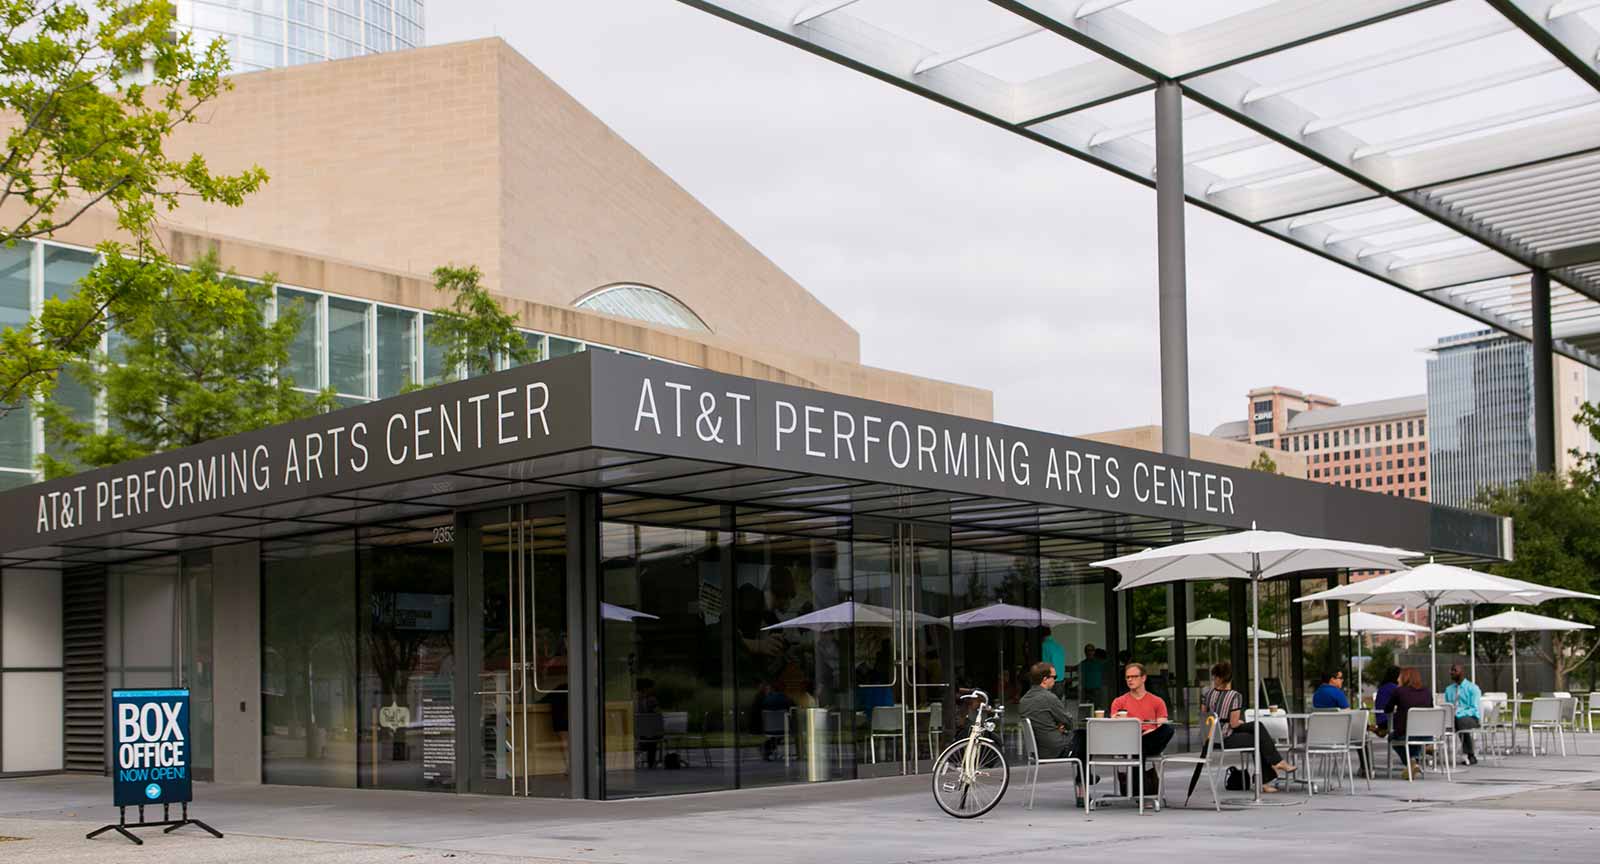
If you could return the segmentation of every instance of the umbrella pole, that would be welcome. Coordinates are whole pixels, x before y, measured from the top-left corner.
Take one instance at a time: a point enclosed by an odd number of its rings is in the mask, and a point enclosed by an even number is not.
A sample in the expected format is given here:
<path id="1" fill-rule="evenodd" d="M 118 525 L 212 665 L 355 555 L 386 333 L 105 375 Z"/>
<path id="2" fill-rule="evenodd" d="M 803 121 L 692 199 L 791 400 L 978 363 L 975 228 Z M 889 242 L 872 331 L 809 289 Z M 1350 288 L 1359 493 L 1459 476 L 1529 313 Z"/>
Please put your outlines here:
<path id="1" fill-rule="evenodd" d="M 1476 653 L 1475 646 L 1475 608 L 1476 604 L 1469 604 L 1469 670 L 1470 680 L 1476 683 L 1477 679 L 1475 668 Z"/>
<path id="2" fill-rule="evenodd" d="M 1255 709 L 1253 762 L 1254 766 L 1253 800 L 1256 804 L 1261 802 L 1262 773 L 1260 743 L 1261 730 L 1263 723 L 1261 714 L 1260 695 L 1262 684 L 1260 677 L 1259 640 L 1259 584 L 1260 576 L 1259 555 L 1253 555 L 1255 566 L 1251 574 L 1251 607 L 1252 677 L 1252 704 Z"/>
<path id="3" fill-rule="evenodd" d="M 1431 692 L 1438 693 L 1437 680 L 1437 641 L 1436 618 L 1436 600 L 1429 600 L 1428 606 L 1430 637 L 1430 658 Z"/>

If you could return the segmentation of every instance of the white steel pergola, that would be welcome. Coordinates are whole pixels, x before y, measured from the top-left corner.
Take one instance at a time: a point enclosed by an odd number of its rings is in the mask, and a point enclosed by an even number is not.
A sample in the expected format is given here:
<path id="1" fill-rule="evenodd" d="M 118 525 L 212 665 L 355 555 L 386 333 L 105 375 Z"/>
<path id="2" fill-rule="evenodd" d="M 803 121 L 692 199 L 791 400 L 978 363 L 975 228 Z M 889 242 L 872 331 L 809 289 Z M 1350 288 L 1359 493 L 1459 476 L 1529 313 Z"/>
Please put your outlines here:
<path id="1" fill-rule="evenodd" d="M 1600 0 L 748 0 L 682 1 L 1158 189 L 1161 277 L 1163 413 L 1167 452 L 1186 453 L 1188 427 L 1182 200 L 1258 229 L 1552 351 L 1600 368 Z M 1535 363 L 1536 412 L 1554 447 L 1549 363 Z"/>

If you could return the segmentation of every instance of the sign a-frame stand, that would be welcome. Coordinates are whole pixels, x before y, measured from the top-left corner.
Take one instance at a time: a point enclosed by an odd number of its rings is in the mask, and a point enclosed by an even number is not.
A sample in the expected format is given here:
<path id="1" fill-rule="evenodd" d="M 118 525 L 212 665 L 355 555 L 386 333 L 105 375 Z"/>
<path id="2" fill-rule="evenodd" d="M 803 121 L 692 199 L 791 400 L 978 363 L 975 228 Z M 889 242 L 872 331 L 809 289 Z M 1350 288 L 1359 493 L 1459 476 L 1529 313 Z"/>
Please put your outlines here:
<path id="1" fill-rule="evenodd" d="M 119 821 L 87 833 L 86 840 L 114 830 L 136 845 L 144 844 L 130 829 L 162 827 L 166 834 L 192 824 L 220 839 L 225 835 L 190 815 L 187 807 L 192 799 L 192 779 L 189 761 L 189 691 L 185 689 L 158 690 L 114 690 L 112 694 L 113 726 L 114 803 L 119 809 Z M 162 815 L 159 821 L 147 821 L 146 806 L 162 806 Z M 138 822 L 127 822 L 128 807 L 137 807 Z M 173 804 L 181 805 L 181 818 L 173 819 L 170 809 Z"/>
<path id="2" fill-rule="evenodd" d="M 145 805 L 137 805 L 139 821 L 132 823 L 126 821 L 127 806 L 119 806 L 119 823 L 105 825 L 87 834 L 85 839 L 92 839 L 104 833 L 114 830 L 136 845 L 143 845 L 143 840 L 136 836 L 130 829 L 143 828 L 164 827 L 164 833 L 169 833 L 187 825 L 194 825 L 221 839 L 224 835 L 201 820 L 192 818 L 188 815 L 188 801 L 181 802 L 181 818 L 172 820 L 170 812 L 170 803 L 162 805 L 162 819 L 158 821 L 146 821 L 145 812 Z"/>

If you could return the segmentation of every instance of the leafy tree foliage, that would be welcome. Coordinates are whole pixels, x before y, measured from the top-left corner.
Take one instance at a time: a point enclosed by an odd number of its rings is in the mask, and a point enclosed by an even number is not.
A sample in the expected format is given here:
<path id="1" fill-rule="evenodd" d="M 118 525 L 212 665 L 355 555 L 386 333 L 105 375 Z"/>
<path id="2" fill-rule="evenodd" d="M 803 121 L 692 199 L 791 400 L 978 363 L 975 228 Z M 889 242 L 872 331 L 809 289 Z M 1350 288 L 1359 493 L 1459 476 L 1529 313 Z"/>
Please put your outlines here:
<path id="1" fill-rule="evenodd" d="M 0 127 L 6 136 L 0 169 L 0 243 L 8 244 L 57 232 L 96 206 L 112 211 L 124 240 L 101 245 L 107 259 L 126 256 L 146 261 L 165 260 L 156 232 L 159 216 L 188 198 L 237 206 L 268 179 L 258 166 L 233 174 L 214 174 L 200 153 L 176 158 L 165 151 L 168 138 L 228 86 L 226 48 L 220 39 L 201 49 L 175 26 L 175 5 L 168 0 L 0 0 Z M 22 327 L 0 330 L 0 417 L 48 391 L 60 369 L 95 352 L 110 318 L 130 321 L 166 294 L 158 281 L 120 267 L 117 274 L 86 280 L 74 298 L 46 300 L 42 314 Z"/>
<path id="2" fill-rule="evenodd" d="M 517 318 L 505 312 L 481 281 L 481 273 L 475 265 L 462 268 L 441 265 L 433 271 L 436 290 L 453 295 L 449 306 L 435 309 L 428 338 L 444 346 L 443 362 L 448 370 L 445 381 L 459 380 L 463 372 L 474 375 L 494 371 L 497 357 L 504 357 L 512 367 L 539 360 L 538 351 L 529 345 L 517 327 Z"/>
<path id="3" fill-rule="evenodd" d="M 1566 483 L 1552 474 L 1540 474 L 1505 488 L 1484 491 L 1478 503 L 1493 513 L 1513 518 L 1515 560 L 1492 568 L 1497 573 L 1542 584 L 1600 594 L 1600 498 L 1591 487 Z M 1591 659 L 1599 643 L 1592 630 L 1550 634 L 1549 647 L 1533 646 L 1537 655 L 1554 666 L 1556 690 L 1566 689 L 1566 677 Z M 1600 604 L 1585 600 L 1550 601 L 1539 606 L 1538 613 L 1600 626 Z"/>
<path id="4" fill-rule="evenodd" d="M 292 344 L 304 314 L 297 303 L 280 308 L 276 322 L 267 322 L 266 310 L 275 290 L 271 281 L 261 283 L 238 280 L 220 271 L 215 257 L 206 256 L 188 270 L 123 259 L 108 266 L 131 277 L 164 281 L 166 295 L 140 315 L 118 325 L 113 355 L 101 353 L 68 367 L 73 378 L 105 394 L 106 422 L 102 432 L 90 418 L 74 417 L 57 402 L 40 402 L 48 437 L 64 445 L 61 454 L 41 454 L 40 463 L 47 477 L 65 476 L 85 467 L 103 466 L 303 417 L 334 406 L 331 392 L 312 395 L 297 389 L 286 371 Z"/>
<path id="5" fill-rule="evenodd" d="M 1277 464 L 1266 450 L 1262 450 L 1255 459 L 1248 467 L 1251 470 L 1274 474 L 1279 473 Z"/>

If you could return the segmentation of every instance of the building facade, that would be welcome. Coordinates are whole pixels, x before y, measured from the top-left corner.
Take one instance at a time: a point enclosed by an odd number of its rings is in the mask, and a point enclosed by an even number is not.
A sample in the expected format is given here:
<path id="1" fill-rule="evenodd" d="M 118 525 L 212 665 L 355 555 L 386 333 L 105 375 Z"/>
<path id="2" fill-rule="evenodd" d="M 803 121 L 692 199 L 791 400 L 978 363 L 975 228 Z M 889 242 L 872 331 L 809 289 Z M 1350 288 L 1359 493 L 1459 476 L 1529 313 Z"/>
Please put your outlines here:
<path id="1" fill-rule="evenodd" d="M 1459 507 L 1470 506 L 1482 489 L 1505 486 L 1533 475 L 1535 460 L 1532 349 L 1530 343 L 1488 331 L 1476 331 L 1439 339 L 1427 364 L 1428 410 L 1435 427 L 1431 442 L 1432 460 L 1436 467 L 1433 492 L 1438 502 Z M 1573 419 L 1583 404 L 1600 396 L 1600 373 L 1565 357 L 1555 357 L 1556 463 L 1558 474 L 1573 468 L 1577 453 L 1595 452 L 1595 441 Z"/>
<path id="2" fill-rule="evenodd" d="M 1213 430 L 1212 436 L 1242 441 L 1304 457 L 1308 480 L 1388 495 L 1429 501 L 1428 398 L 1422 395 L 1343 405 L 1330 398 L 1277 386 L 1253 389 L 1248 395 L 1248 420 L 1225 423 Z"/>
<path id="3" fill-rule="evenodd" d="M 1509 554 L 1505 520 L 1397 498 L 591 349 L 0 494 L 0 519 L 19 528 L 0 538 L 0 773 L 107 770 L 106 694 L 111 687 L 184 686 L 192 693 L 191 747 L 198 779 L 540 797 L 618 798 L 928 772 L 962 721 L 961 692 L 981 687 L 1013 714 L 1045 632 L 1068 651 L 1064 685 L 1082 710 L 1104 705 L 1119 689 L 1109 658 L 1144 661 L 1188 745 L 1199 745 L 1195 684 L 1217 656 L 1244 657 L 1246 596 L 1239 579 L 1117 592 L 1114 575 L 1091 562 L 1146 546 L 1258 525 L 1489 561 Z M 1302 705 L 1318 668 L 1349 662 L 1336 609 L 1324 636 L 1310 629 L 1318 612 L 1288 601 L 1339 578 L 1320 571 L 1264 584 L 1262 625 L 1281 635 L 1264 656 L 1262 683 L 1280 704 Z M 1228 639 L 1188 640 L 1185 623 L 1200 616 L 1231 621 Z M 1073 616 L 1045 628 L 1046 610 Z"/>
<path id="4" fill-rule="evenodd" d="M 177 0 L 177 23 L 191 32 L 202 46 L 220 37 L 226 42 L 233 71 L 240 73 L 419 47 L 425 45 L 425 0 L 190 0 Z"/>

